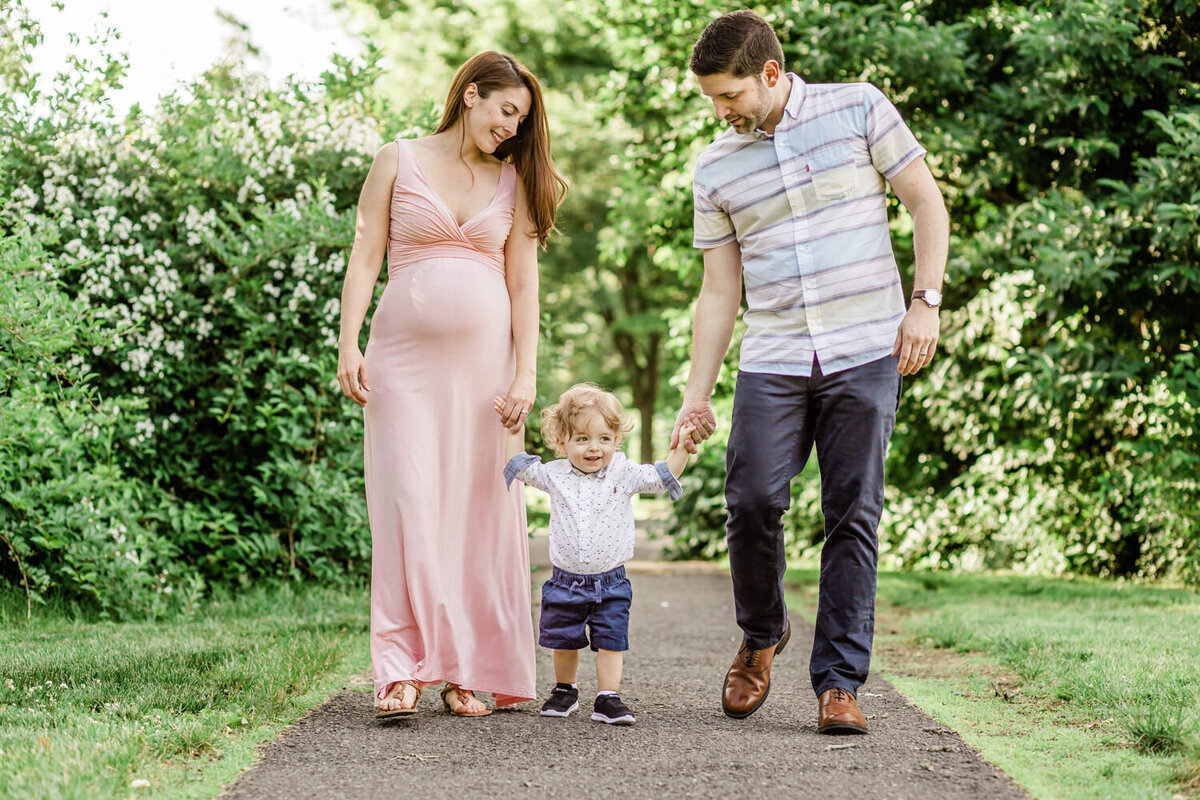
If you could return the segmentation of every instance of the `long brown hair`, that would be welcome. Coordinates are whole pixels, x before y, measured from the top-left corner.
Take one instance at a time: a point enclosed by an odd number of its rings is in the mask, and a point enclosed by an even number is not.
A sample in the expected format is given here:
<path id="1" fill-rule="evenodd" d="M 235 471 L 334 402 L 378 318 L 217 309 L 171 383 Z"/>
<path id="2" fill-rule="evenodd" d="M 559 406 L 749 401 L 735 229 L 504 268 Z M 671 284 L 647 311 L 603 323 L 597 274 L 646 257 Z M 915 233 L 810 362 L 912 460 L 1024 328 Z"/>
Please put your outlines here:
<path id="1" fill-rule="evenodd" d="M 517 134 L 499 145 L 493 154 L 499 159 L 513 164 L 524 185 L 536 238 L 543 247 L 555 228 L 554 222 L 558 206 L 566 192 L 567 185 L 555 167 L 551 158 L 549 129 L 540 85 L 535 76 L 512 56 L 492 51 L 486 51 L 473 56 L 458 69 L 452 82 L 440 123 L 435 133 L 440 133 L 453 127 L 465 116 L 464 92 L 474 82 L 481 98 L 486 98 L 496 89 L 525 87 L 530 93 L 532 101 L 528 116 L 518 125 Z"/>

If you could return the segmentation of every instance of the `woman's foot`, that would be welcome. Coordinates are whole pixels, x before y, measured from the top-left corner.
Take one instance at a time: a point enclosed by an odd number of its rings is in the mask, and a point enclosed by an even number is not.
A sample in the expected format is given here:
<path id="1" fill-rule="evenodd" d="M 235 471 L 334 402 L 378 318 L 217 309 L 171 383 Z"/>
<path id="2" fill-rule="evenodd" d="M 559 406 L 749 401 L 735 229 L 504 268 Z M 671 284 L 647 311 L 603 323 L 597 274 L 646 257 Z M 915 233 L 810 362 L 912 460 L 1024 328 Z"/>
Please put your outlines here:
<path id="1" fill-rule="evenodd" d="M 447 711 L 454 716 L 467 716 L 472 717 L 488 715 L 492 713 L 471 691 L 450 683 L 447 683 L 440 693 Z"/>
<path id="2" fill-rule="evenodd" d="M 377 711 L 376 715 L 377 719 L 411 715 L 416 713 L 421 691 L 419 684 L 414 681 L 407 680 L 388 684 L 384 696 L 376 701 Z"/>

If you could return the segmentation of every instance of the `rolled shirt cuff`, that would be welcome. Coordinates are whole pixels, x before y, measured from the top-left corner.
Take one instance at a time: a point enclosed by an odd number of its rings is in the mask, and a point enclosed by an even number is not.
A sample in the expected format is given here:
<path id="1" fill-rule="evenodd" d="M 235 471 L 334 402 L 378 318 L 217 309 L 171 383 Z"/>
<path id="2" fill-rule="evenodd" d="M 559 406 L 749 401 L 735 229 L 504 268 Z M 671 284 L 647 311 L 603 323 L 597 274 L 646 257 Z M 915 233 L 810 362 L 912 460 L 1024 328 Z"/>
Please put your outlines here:
<path id="1" fill-rule="evenodd" d="M 506 488 L 510 488 L 513 481 L 519 472 L 528 467 L 541 461 L 540 457 L 529 454 L 523 451 L 512 457 L 507 463 L 504 469 L 504 475 L 506 483 Z"/>
<path id="2" fill-rule="evenodd" d="M 672 501 L 678 500 L 682 493 L 682 487 L 675 475 L 669 469 L 665 461 L 657 461 L 654 465 L 658 473 L 669 496 Z"/>

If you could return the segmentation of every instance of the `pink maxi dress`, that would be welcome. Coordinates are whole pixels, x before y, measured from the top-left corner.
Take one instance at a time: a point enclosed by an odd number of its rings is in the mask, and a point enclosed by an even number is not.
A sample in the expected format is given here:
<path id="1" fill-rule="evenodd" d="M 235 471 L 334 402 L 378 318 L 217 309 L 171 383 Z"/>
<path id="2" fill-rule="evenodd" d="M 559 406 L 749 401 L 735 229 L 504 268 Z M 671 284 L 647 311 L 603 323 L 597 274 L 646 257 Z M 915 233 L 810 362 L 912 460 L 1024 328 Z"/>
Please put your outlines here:
<path id="1" fill-rule="evenodd" d="M 503 473 L 506 431 L 492 407 L 492 397 L 505 395 L 516 372 L 503 248 L 512 228 L 516 171 L 506 163 L 490 205 L 461 225 L 423 175 L 410 142 L 399 139 L 398 167 L 392 194 L 387 254 L 388 282 L 372 320 L 365 358 L 370 390 L 364 412 L 366 493 L 372 538 L 371 649 L 376 696 L 382 699 L 388 684 L 408 678 L 429 686 L 444 681 L 492 694 L 498 707 L 535 697 L 535 652 L 530 606 L 530 568 L 522 493 L 506 491 Z"/>

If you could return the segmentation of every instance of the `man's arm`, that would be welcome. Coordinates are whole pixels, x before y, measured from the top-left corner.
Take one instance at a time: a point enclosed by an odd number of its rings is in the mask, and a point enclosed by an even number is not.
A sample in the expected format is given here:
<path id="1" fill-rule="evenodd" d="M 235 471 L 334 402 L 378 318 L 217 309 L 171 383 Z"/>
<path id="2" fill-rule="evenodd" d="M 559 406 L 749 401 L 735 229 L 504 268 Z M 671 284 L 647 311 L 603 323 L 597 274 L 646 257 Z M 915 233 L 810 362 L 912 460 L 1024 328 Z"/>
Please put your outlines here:
<path id="1" fill-rule="evenodd" d="M 716 421 L 711 408 L 710 398 L 725 355 L 728 349 L 741 300 L 742 284 L 742 268 L 740 247 L 736 241 L 703 252 L 704 276 L 701 291 L 695 307 L 693 327 L 693 354 L 682 406 L 673 429 L 670 447 L 674 450 L 679 444 L 680 430 L 684 423 L 691 423 L 696 431 L 684 444 L 690 452 L 695 452 L 694 437 L 705 440 L 715 431 Z"/>
<path id="2" fill-rule="evenodd" d="M 940 190 L 925 161 L 918 159 L 907 166 L 892 179 L 891 184 L 898 197 L 912 216 L 914 224 L 914 291 L 924 289 L 941 289 L 948 255 L 949 221 Z M 892 355 L 900 355 L 899 373 L 910 376 L 931 362 L 938 339 L 940 322 L 937 308 L 931 308 L 922 301 L 913 301 L 900 325 Z"/>

